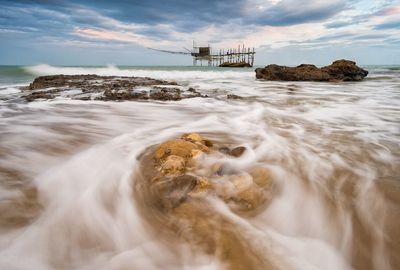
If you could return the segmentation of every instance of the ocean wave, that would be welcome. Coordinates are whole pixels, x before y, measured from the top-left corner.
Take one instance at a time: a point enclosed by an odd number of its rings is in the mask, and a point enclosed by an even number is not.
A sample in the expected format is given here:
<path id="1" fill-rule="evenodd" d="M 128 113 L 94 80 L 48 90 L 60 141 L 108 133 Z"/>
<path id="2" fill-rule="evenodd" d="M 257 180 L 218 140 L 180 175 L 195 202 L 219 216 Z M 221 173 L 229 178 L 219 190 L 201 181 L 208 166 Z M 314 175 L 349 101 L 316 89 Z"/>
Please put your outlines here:
<path id="1" fill-rule="evenodd" d="M 228 69 L 223 71 L 219 69 L 208 69 L 203 70 L 192 68 L 172 67 L 168 69 L 164 68 L 141 68 L 137 67 L 131 68 L 123 68 L 112 65 L 101 67 L 67 67 L 53 66 L 45 64 L 26 67 L 24 69 L 31 74 L 37 76 L 62 74 L 67 75 L 90 74 L 94 74 L 102 76 L 126 76 L 149 77 L 167 80 L 177 80 L 186 81 L 194 79 L 231 79 L 241 77 L 254 77 L 254 73 L 253 69 L 237 70 Z"/>

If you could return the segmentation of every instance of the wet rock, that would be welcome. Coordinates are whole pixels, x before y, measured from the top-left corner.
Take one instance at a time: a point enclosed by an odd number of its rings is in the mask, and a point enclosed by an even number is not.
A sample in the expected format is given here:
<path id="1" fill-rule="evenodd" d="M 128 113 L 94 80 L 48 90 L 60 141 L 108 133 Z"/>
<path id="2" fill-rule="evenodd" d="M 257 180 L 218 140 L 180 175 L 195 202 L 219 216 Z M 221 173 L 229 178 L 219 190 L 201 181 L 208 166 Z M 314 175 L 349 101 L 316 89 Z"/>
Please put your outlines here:
<path id="1" fill-rule="evenodd" d="M 255 70 L 257 79 L 285 81 L 359 81 L 368 75 L 369 72 L 357 66 L 355 62 L 347 60 L 337 60 L 330 65 L 322 68 L 319 68 L 314 65 L 307 64 L 303 64 L 296 67 L 291 67 L 275 65 L 269 65 L 264 68 L 258 68 Z"/>
<path id="2" fill-rule="evenodd" d="M 161 169 L 161 173 L 164 175 L 173 174 L 177 175 L 183 173 L 185 170 L 185 164 L 186 162 L 184 158 L 179 156 L 173 155 L 169 155 L 171 156 L 168 156 L 163 164 L 162 163 Z"/>
<path id="3" fill-rule="evenodd" d="M 26 96 L 25 97 L 25 98 L 28 102 L 33 101 L 39 99 L 52 99 L 54 98 L 54 94 L 49 93 L 45 92 L 35 92 L 30 94 Z"/>
<path id="4" fill-rule="evenodd" d="M 104 87 L 116 90 L 118 88 L 130 88 L 138 86 L 155 85 L 176 85 L 176 83 L 174 82 L 163 81 L 145 77 L 134 77 L 112 76 L 100 76 L 92 74 L 87 75 L 58 75 L 42 76 L 35 78 L 33 82 L 29 85 L 28 89 L 30 90 L 43 89 L 53 87 L 62 87 L 66 88 L 73 87 L 77 88 L 96 89 L 100 87 L 104 92 Z"/>
<path id="5" fill-rule="evenodd" d="M 242 97 L 234 94 L 228 94 L 227 97 L 227 99 L 233 99 L 237 100 L 238 99 L 242 99 Z"/>
<path id="6" fill-rule="evenodd" d="M 182 139 L 196 143 L 194 142 L 202 142 L 203 140 L 203 138 L 197 133 L 191 133 L 189 134 L 184 134 L 182 137 Z"/>
<path id="7" fill-rule="evenodd" d="M 229 154 L 235 157 L 240 157 L 246 150 L 246 148 L 242 146 L 238 146 L 240 147 L 237 147 L 233 149 L 229 152 Z"/>
<path id="8" fill-rule="evenodd" d="M 160 88 L 156 87 L 151 90 L 150 92 L 150 96 L 149 94 L 150 99 L 164 101 L 174 101 L 181 100 L 182 98 L 180 89 L 176 88 Z"/>
<path id="9" fill-rule="evenodd" d="M 272 197 L 272 181 L 268 170 L 257 166 L 247 169 L 238 168 L 220 152 L 218 143 L 210 143 L 206 146 L 207 139 L 197 133 L 189 133 L 150 147 L 141 154 L 139 160 L 139 169 L 134 182 L 134 197 L 139 206 L 140 212 L 153 227 L 157 235 L 176 236 L 209 254 L 218 256 L 222 262 L 230 262 L 228 269 L 279 269 L 268 262 L 259 261 L 259 255 L 254 255 L 257 248 L 253 249 L 242 237 L 245 233 L 242 226 L 233 219 L 224 214 L 212 198 L 217 198 L 220 203 L 225 203 L 232 211 L 243 216 L 254 216 L 263 211 L 268 205 Z M 242 153 L 244 147 L 237 147 Z M 227 147 L 227 153 L 232 152 Z"/>
<path id="10" fill-rule="evenodd" d="M 204 145 L 208 147 L 213 147 L 213 142 L 209 140 L 205 139 L 204 138 L 203 143 Z"/>
<path id="11" fill-rule="evenodd" d="M 231 204 L 232 209 L 240 211 L 252 211 L 263 205 L 269 195 L 266 190 L 271 189 L 272 185 L 272 181 L 268 170 L 262 167 L 254 167 L 247 170 L 240 170 L 235 166 L 225 159 L 221 152 L 236 157 L 240 157 L 246 151 L 245 147 L 241 146 L 231 149 L 227 147 L 218 147 L 218 151 L 211 146 L 206 146 L 206 139 L 198 133 L 183 134 L 179 139 L 172 139 L 164 142 L 154 147 L 152 157 L 153 165 L 148 165 L 147 168 L 153 168 L 153 173 L 148 178 L 152 180 L 148 183 L 155 186 L 157 202 L 161 202 L 162 209 L 169 209 L 178 205 L 187 196 L 202 197 L 204 192 L 209 192 L 214 191 L 219 196 Z M 190 175 L 196 179 L 196 184 L 190 184 L 190 194 L 183 183 L 172 183 L 175 181 L 182 181 Z M 184 179 L 178 177 L 186 175 Z M 185 190 L 178 190 L 183 186 Z M 177 187 L 176 191 L 170 190 Z M 211 141 L 207 144 L 213 145 Z M 172 199 L 172 203 L 167 201 Z M 211 158 L 209 162 L 207 158 Z"/>
<path id="12" fill-rule="evenodd" d="M 155 158 L 159 160 L 164 159 L 171 155 L 173 155 L 181 157 L 185 159 L 188 159 L 192 157 L 193 150 L 200 150 L 201 148 L 197 144 L 187 141 L 181 139 L 177 139 L 175 140 L 171 140 L 163 143 L 156 149 L 155 154 Z"/>
<path id="13" fill-rule="evenodd" d="M 140 92 L 126 91 L 122 91 L 106 89 L 103 96 L 98 98 L 98 100 L 103 100 L 107 101 L 110 100 L 116 101 L 129 100 L 146 100 L 149 98 L 147 92 L 145 91 Z"/>
<path id="14" fill-rule="evenodd" d="M 147 100 L 174 101 L 180 100 L 185 98 L 202 97 L 207 97 L 193 88 L 189 88 L 187 92 L 182 92 L 178 87 L 164 87 L 166 86 L 179 85 L 175 82 L 171 82 L 144 77 L 97 76 L 99 75 L 54 75 L 50 76 L 43 76 L 35 78 L 33 82 L 27 87 L 22 89 L 28 91 L 41 89 L 40 93 L 34 92 L 23 97 L 29 102 L 40 98 L 49 99 L 53 99 L 57 97 L 65 97 L 73 99 L 82 100 L 122 101 Z M 82 92 L 86 96 L 82 97 Z"/>
<path id="15" fill-rule="evenodd" d="M 182 203 L 187 199 L 189 193 L 196 187 L 197 183 L 197 178 L 193 176 L 187 175 L 181 175 L 176 177 L 171 178 L 160 181 L 152 187 L 153 195 L 156 200 L 156 202 L 161 208 L 166 209 L 172 209 L 176 207 Z"/>
<path id="16" fill-rule="evenodd" d="M 200 97 L 204 98 L 208 97 L 208 95 L 204 95 L 199 92 L 195 89 L 191 87 L 186 91 L 190 93 L 191 94 L 185 94 L 184 97 L 187 98 L 191 98 Z"/>
<path id="17" fill-rule="evenodd" d="M 248 63 L 243 61 L 241 62 L 235 63 L 225 62 L 219 65 L 219 67 L 250 67 L 252 66 Z"/>
<path id="18" fill-rule="evenodd" d="M 250 168 L 249 173 L 253 178 L 253 182 L 257 184 L 259 186 L 263 188 L 270 188 L 272 185 L 272 180 L 271 175 L 269 170 L 263 167 L 255 167 L 251 169 Z"/>

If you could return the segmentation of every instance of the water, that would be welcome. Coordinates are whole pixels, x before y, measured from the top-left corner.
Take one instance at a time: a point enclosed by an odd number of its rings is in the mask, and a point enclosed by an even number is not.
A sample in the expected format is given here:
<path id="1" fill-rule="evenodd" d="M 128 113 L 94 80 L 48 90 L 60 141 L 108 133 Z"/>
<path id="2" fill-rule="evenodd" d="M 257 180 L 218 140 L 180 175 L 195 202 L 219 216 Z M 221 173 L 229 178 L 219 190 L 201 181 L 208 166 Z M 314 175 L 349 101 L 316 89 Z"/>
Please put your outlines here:
<path id="1" fill-rule="evenodd" d="M 378 66 L 364 67 L 371 72 L 364 81 L 355 83 L 277 82 L 257 81 L 253 69 L 226 69 L 182 67 L 59 67 L 41 65 L 30 67 L 0 67 L 0 269 L 333 269 L 368 269 L 391 270 L 400 269 L 400 121 L 400 71 L 398 67 Z M 214 254 L 178 235 L 171 236 L 164 231 L 168 224 L 153 224 L 145 215 L 153 210 L 141 202 L 134 190 L 139 164 L 138 157 L 146 148 L 187 132 L 198 132 L 208 139 L 234 146 L 243 145 L 248 149 L 244 156 L 232 161 L 237 169 L 244 170 L 254 165 L 267 167 L 277 188 L 268 207 L 256 215 L 248 216 L 232 212 L 224 202 L 212 197 L 207 205 L 214 215 L 202 233 L 217 243 L 218 247 Z M 171 102 L 114 102 L 58 100 L 26 103 L 21 100 L 22 90 L 35 76 L 51 74 L 91 74 L 103 75 L 143 76 L 168 80 L 211 94 L 212 98 L 197 98 Z M 226 100 L 227 93 L 243 96 L 241 100 Z M 221 217 L 227 227 L 222 229 L 212 222 Z M 190 228 L 196 233 L 196 224 L 185 224 Z M 256 256 L 259 264 L 247 264 Z M 201 210 L 198 217 L 208 213 Z"/>

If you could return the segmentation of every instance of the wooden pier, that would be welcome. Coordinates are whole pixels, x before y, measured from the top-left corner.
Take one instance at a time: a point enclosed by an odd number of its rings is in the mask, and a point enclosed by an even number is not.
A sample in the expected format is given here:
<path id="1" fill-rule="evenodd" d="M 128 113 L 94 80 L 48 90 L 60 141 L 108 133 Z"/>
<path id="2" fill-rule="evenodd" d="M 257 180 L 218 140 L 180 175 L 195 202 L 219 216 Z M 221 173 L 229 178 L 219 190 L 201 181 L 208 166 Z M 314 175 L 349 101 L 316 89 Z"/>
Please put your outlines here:
<path id="1" fill-rule="evenodd" d="M 226 49 L 220 49 L 215 52 L 209 45 L 206 47 L 199 47 L 193 44 L 193 49 L 191 52 L 193 59 L 193 65 L 196 67 L 199 61 L 201 66 L 203 65 L 203 61 L 207 62 L 208 66 L 231 67 L 252 67 L 254 63 L 255 48 L 247 48 L 243 45 L 236 48 Z"/>
<path id="2" fill-rule="evenodd" d="M 197 66 L 199 62 L 202 67 L 203 65 L 203 61 L 207 63 L 208 66 L 231 67 L 252 67 L 254 63 L 255 52 L 255 48 L 249 48 L 244 46 L 244 44 L 236 48 L 224 49 L 218 49 L 215 51 L 209 46 L 196 46 L 195 42 L 193 42 L 193 49 L 191 50 L 185 48 L 186 52 L 184 51 L 172 51 L 159 49 L 149 48 L 149 49 L 157 51 L 175 54 L 191 55 L 193 58 L 193 65 Z"/>

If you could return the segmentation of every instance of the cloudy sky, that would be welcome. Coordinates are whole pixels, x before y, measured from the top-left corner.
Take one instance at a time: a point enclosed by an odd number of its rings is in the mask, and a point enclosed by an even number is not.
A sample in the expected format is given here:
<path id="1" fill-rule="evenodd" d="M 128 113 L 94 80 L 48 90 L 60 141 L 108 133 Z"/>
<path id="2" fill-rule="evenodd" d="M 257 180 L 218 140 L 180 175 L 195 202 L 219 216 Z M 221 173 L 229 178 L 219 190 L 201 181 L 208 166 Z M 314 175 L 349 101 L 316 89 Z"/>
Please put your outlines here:
<path id="1" fill-rule="evenodd" d="M 39 64 L 44 63 L 58 65 L 101 65 L 106 64 L 129 65 L 189 65 L 193 62 L 189 56 L 172 55 L 149 50 L 145 47 L 160 48 L 181 51 L 192 46 L 192 41 L 217 48 L 235 47 L 242 43 L 256 48 L 256 64 L 262 65 L 272 63 L 293 65 L 305 62 L 319 64 L 327 64 L 338 58 L 352 59 L 361 64 L 400 64 L 400 1 L 382 0 L 208 0 L 90 0 L 83 1 L 71 0 L 14 1 L 0 0 L 0 64 Z"/>

